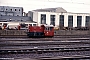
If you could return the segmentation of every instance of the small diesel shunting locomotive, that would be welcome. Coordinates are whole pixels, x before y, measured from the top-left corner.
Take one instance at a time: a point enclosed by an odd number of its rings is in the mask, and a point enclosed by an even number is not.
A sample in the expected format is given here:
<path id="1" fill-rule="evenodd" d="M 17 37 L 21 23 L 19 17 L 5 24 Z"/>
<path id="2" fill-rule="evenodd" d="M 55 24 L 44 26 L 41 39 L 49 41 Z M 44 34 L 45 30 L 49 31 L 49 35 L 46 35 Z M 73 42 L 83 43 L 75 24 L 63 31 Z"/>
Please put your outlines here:
<path id="1" fill-rule="evenodd" d="M 28 37 L 53 37 L 54 35 L 54 27 L 51 25 L 43 25 L 39 26 L 29 26 L 27 34 Z"/>

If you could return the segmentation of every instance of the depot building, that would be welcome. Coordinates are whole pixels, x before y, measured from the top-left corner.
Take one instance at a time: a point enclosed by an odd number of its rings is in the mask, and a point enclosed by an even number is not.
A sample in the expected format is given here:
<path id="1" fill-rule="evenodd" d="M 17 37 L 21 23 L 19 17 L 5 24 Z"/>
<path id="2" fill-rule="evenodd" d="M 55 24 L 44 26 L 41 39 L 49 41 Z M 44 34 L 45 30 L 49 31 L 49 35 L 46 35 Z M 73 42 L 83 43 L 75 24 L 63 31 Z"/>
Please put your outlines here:
<path id="1" fill-rule="evenodd" d="M 28 16 L 30 16 L 33 20 L 33 21 L 37 22 L 38 25 L 42 24 L 46 24 L 55 26 L 59 27 L 57 26 L 68 27 L 86 27 L 90 26 L 90 14 L 88 13 L 74 13 L 68 12 L 64 9 L 62 7 L 58 7 L 56 8 L 51 8 L 41 9 L 33 10 L 28 12 Z"/>

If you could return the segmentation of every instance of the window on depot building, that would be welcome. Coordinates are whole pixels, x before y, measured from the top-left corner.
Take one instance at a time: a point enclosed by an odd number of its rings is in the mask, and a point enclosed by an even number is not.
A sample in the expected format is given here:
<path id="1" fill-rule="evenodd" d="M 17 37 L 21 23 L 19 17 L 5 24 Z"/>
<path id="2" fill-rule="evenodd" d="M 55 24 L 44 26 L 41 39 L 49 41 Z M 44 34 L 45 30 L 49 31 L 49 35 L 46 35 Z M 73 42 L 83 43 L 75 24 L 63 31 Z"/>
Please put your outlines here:
<path id="1" fill-rule="evenodd" d="M 20 12 L 20 9 L 19 10 Z"/>
<path id="2" fill-rule="evenodd" d="M 17 11 L 17 9 L 14 10 Z"/>
<path id="3" fill-rule="evenodd" d="M 81 27 L 82 21 L 82 16 L 77 16 L 77 27 Z"/>
<path id="4" fill-rule="evenodd" d="M 41 14 L 41 24 L 46 24 L 46 14 Z"/>
<path id="5" fill-rule="evenodd" d="M 86 16 L 85 23 L 85 27 L 89 27 L 90 25 L 90 16 Z"/>
<path id="6" fill-rule="evenodd" d="M 10 9 L 11 11 L 13 10 L 11 9 Z"/>
<path id="7" fill-rule="evenodd" d="M 8 10 L 7 8 L 6 11 Z"/>
<path id="8" fill-rule="evenodd" d="M 59 25 L 62 29 L 64 26 L 64 15 L 60 15 L 59 18 Z"/>
<path id="9" fill-rule="evenodd" d="M 70 15 L 68 17 L 68 27 L 73 27 L 73 17 L 74 16 Z"/>
<path id="10" fill-rule="evenodd" d="M 55 15 L 50 15 L 50 24 L 54 26 L 55 26 Z"/>

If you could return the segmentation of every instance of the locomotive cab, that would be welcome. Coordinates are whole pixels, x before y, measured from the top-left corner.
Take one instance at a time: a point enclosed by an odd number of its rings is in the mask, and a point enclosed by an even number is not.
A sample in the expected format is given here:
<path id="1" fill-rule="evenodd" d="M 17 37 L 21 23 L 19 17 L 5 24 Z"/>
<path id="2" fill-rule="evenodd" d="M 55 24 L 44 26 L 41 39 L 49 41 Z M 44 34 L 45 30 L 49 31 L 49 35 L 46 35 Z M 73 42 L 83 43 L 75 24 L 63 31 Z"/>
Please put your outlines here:
<path id="1" fill-rule="evenodd" d="M 52 26 L 46 26 L 44 31 L 45 37 L 53 37 L 54 35 L 54 27 Z"/>

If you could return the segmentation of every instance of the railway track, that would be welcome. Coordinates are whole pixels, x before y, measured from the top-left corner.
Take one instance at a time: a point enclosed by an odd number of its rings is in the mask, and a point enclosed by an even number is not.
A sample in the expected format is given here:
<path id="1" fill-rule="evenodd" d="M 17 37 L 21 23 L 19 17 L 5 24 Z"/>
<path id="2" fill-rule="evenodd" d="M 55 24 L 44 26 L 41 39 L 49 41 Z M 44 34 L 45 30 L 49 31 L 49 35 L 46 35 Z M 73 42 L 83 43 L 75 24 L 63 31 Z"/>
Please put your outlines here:
<path id="1" fill-rule="evenodd" d="M 90 35 L 56 35 L 53 37 L 51 38 L 72 38 L 70 37 L 74 38 L 78 38 L 82 37 L 80 38 L 90 37 Z M 0 38 L 29 38 L 25 35 L 7 35 L 9 36 L 5 35 L 1 35 Z"/>
<path id="2" fill-rule="evenodd" d="M 44 53 L 43 51 L 41 55 L 41 53 L 27 53 L 29 52 L 25 53 L 17 53 L 11 54 L 5 55 L 7 54 L 1 54 L 0 56 L 6 58 L 36 58 L 36 59 L 40 58 L 38 59 L 43 58 L 47 58 L 58 57 L 62 57 L 60 58 L 64 57 L 68 57 L 73 58 L 72 56 L 74 56 L 74 58 L 81 57 L 79 58 L 84 58 L 82 57 L 86 58 L 90 58 L 90 51 L 67 51 L 69 52 L 65 51 L 63 52 L 50 52 Z"/>
<path id="3" fill-rule="evenodd" d="M 0 38 L 0 55 L 3 59 L 4 57 L 6 58 L 10 58 L 8 57 L 13 58 L 45 58 L 50 57 L 50 58 L 59 56 L 63 57 L 67 56 L 71 57 L 69 56 L 73 56 L 78 57 L 75 55 L 80 55 L 80 57 L 83 56 L 81 57 L 86 57 L 86 56 L 90 57 L 90 37 L 89 35 L 84 37 L 82 36 L 74 36 L 76 37 L 72 36 L 71 38 L 68 36 L 65 37 L 65 38 L 61 36 L 58 37 L 58 36 L 51 38 L 37 38 L 39 39 L 35 38 L 25 38 L 27 37 L 23 38 L 19 37 L 19 38 L 10 37 L 9 39 L 9 37 L 5 38 L 4 37 Z"/>
<path id="4" fill-rule="evenodd" d="M 87 37 L 83 38 L 85 37 L 81 38 L 82 37 L 75 38 L 71 37 L 71 38 L 66 37 L 68 38 L 19 38 L 21 37 L 17 38 L 12 38 L 8 37 L 10 38 L 0 38 L 0 42 L 3 41 L 61 41 L 59 40 L 63 41 L 68 40 L 70 41 L 75 40 L 80 40 L 78 41 L 85 40 L 90 40 L 90 37 Z"/>
<path id="5" fill-rule="evenodd" d="M 33 46 L 31 47 L 5 47 L 0 49 L 0 53 L 2 54 L 2 53 L 6 54 L 4 53 L 24 53 L 29 52 L 27 53 L 34 52 L 54 52 L 67 51 L 90 51 L 90 47 L 88 46 L 82 46 L 76 47 L 78 46 L 73 46 L 69 47 L 71 46 L 61 47 L 54 47 L 56 46 L 48 47 L 44 47 L 46 46 L 42 47 L 38 46 L 39 47 Z"/>

